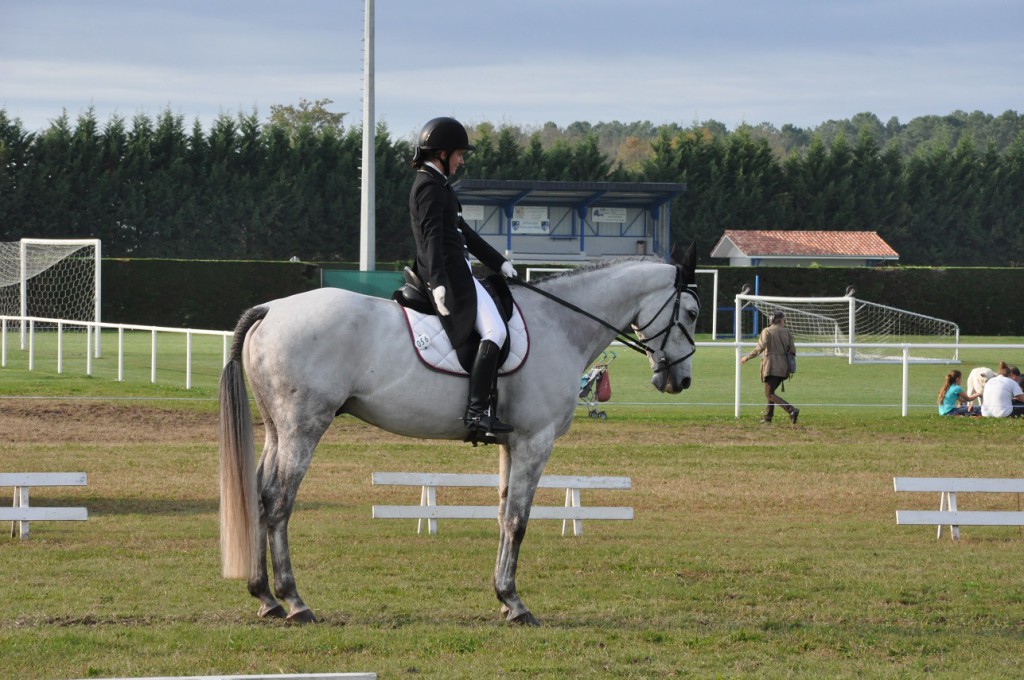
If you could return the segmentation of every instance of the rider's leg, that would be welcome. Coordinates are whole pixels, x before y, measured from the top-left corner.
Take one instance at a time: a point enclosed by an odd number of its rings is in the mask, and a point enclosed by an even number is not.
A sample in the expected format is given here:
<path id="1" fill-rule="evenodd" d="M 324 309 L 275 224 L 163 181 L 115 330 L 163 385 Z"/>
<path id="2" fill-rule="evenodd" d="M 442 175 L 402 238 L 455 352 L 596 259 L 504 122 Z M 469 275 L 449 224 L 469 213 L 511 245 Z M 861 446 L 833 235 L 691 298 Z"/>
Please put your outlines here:
<path id="1" fill-rule="evenodd" d="M 500 348 L 505 343 L 506 331 L 500 315 L 492 299 L 479 282 L 474 279 L 477 290 L 477 313 L 475 327 L 481 338 L 469 380 L 469 396 L 464 420 L 467 428 L 472 431 L 481 431 L 487 434 L 506 434 L 513 431 L 512 427 L 500 421 L 495 413 L 491 411 L 491 394 L 495 385 Z"/>

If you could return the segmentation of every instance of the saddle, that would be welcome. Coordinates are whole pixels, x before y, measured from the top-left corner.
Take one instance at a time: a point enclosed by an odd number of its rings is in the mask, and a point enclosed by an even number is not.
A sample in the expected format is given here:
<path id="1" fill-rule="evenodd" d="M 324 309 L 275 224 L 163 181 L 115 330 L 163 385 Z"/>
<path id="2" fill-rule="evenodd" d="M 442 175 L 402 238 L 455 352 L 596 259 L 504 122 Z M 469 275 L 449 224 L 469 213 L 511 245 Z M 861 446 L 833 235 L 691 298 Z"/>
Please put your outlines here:
<path id="1" fill-rule="evenodd" d="M 430 318 L 437 324 L 437 332 L 443 333 L 435 311 L 429 300 L 427 289 L 417 274 L 407 266 L 403 271 L 405 281 L 401 287 L 393 293 L 392 299 L 407 310 L 407 315 L 415 344 L 425 362 L 433 368 L 447 372 L 451 372 L 443 366 L 428 360 L 424 355 L 424 345 L 430 343 L 423 341 L 423 334 L 413 330 L 413 324 L 419 321 L 408 310 Z M 525 324 L 518 312 L 510 290 L 502 275 L 494 274 L 481 281 L 484 288 L 492 297 L 506 326 L 506 340 L 499 352 L 498 366 L 502 367 L 501 374 L 512 372 L 504 366 L 510 355 L 513 338 L 520 334 L 527 344 Z M 480 341 L 480 335 L 474 331 L 462 345 L 453 348 L 459 365 L 466 374 L 470 373 Z M 518 350 L 523 354 L 515 359 L 515 369 L 525 360 L 525 350 Z M 510 326 L 510 322 L 514 318 L 518 321 Z M 418 328 L 423 323 L 416 323 Z"/>

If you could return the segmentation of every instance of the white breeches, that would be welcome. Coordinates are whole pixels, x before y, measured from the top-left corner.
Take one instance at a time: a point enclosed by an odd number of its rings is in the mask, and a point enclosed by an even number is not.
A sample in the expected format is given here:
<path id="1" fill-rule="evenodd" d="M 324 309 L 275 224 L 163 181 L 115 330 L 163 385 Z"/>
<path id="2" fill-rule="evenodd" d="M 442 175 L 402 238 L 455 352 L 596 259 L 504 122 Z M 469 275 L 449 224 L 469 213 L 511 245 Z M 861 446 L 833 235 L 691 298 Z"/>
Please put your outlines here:
<path id="1" fill-rule="evenodd" d="M 500 348 L 504 343 L 507 335 L 504 323 L 498 310 L 492 298 L 479 281 L 474 276 L 473 280 L 476 287 L 477 309 L 475 324 L 475 330 L 481 335 L 481 341 L 489 340 L 493 342 Z"/>

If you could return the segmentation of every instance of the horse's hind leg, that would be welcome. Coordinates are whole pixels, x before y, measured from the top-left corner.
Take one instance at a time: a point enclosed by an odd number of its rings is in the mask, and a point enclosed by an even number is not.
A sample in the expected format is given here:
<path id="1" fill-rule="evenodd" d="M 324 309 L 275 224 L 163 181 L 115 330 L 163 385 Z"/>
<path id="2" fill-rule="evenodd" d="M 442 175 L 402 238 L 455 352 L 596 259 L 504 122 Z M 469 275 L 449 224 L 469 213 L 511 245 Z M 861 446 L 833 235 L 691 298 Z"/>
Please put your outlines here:
<path id="1" fill-rule="evenodd" d="M 308 468 L 315 446 L 333 419 L 333 410 L 322 417 L 306 414 L 301 427 L 279 424 L 279 440 L 273 456 L 267 456 L 261 463 L 261 494 L 274 577 L 274 591 L 277 597 L 285 602 L 289 611 L 287 620 L 292 623 L 316 622 L 316 617 L 299 595 L 291 562 L 288 538 L 288 525 L 299 487 Z"/>
<path id="2" fill-rule="evenodd" d="M 273 596 L 270 589 L 267 565 L 267 520 L 265 500 L 261 494 L 258 543 L 259 553 L 256 564 L 256 570 L 248 584 L 248 590 L 250 594 L 260 600 L 261 604 L 257 614 L 261 617 L 282 618 L 286 617 L 286 611 Z M 263 489 L 262 476 L 263 462 L 267 457 L 276 458 L 277 438 L 276 430 L 272 421 L 266 421 L 266 437 L 263 452 L 257 474 L 257 489 Z"/>
<path id="3" fill-rule="evenodd" d="M 272 618 L 282 618 L 286 617 L 286 611 L 274 597 L 270 591 L 267 564 L 267 533 L 265 513 L 261 509 L 259 533 L 259 551 L 256 572 L 249 582 L 248 587 L 250 594 L 261 601 L 261 605 L 258 611 L 258 616 Z"/>

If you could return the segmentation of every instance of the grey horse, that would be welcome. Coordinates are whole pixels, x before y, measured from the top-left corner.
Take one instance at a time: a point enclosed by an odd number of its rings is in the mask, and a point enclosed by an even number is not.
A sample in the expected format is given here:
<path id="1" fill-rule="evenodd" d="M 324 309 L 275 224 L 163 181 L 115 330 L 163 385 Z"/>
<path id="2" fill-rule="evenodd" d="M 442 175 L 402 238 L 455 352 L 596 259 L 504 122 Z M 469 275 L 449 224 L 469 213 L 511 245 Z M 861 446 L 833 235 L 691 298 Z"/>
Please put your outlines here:
<path id="1" fill-rule="evenodd" d="M 429 370 L 416 356 L 401 308 L 393 301 L 327 288 L 267 302 L 246 311 L 239 321 L 220 386 L 221 504 L 220 517 L 223 576 L 248 580 L 248 592 L 260 601 L 259 617 L 285 617 L 296 624 L 317 620 L 299 595 L 290 559 L 287 527 L 296 496 L 317 445 L 336 415 L 348 414 L 390 432 L 420 438 L 458 440 L 464 438 L 463 414 L 468 386 L 465 378 Z M 557 438 L 568 431 L 576 409 L 580 375 L 619 333 L 618 329 L 632 329 L 648 356 L 656 389 L 673 394 L 690 387 L 693 334 L 700 303 L 693 286 L 696 258 L 693 247 L 676 263 L 632 258 L 576 270 L 516 291 L 516 300 L 528 327 L 531 349 L 521 369 L 499 380 L 501 419 L 516 429 L 499 443 L 499 542 L 493 584 L 506 620 L 531 625 L 540 624 L 517 594 L 516 574 L 519 551 L 525 535 L 536 488 Z M 246 375 L 266 428 L 262 457 L 255 463 L 252 420 L 245 381 Z M 270 589 L 267 562 L 268 545 L 274 576 L 274 594 Z"/>

